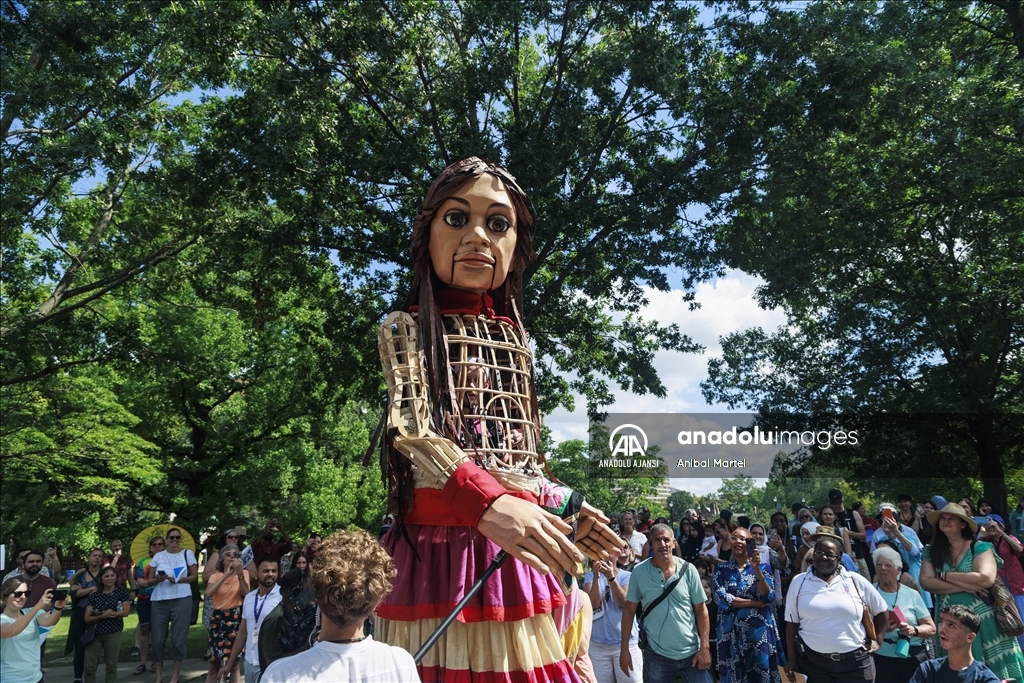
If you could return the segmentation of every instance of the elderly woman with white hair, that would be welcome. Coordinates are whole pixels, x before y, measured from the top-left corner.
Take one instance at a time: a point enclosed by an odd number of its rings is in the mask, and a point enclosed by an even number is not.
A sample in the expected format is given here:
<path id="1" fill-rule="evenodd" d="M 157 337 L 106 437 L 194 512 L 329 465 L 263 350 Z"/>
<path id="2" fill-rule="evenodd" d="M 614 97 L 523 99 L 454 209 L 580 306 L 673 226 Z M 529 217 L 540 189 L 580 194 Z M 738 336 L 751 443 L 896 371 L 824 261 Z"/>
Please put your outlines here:
<path id="1" fill-rule="evenodd" d="M 924 641 L 936 632 L 935 625 L 919 592 L 900 583 L 900 576 L 904 562 L 899 552 L 889 546 L 880 546 L 872 553 L 876 574 L 876 581 L 874 585 L 881 595 L 891 613 L 896 612 L 897 619 L 890 618 L 889 629 L 879 649 L 873 653 L 876 666 L 876 683 L 905 683 L 914 675 L 920 663 L 929 658 Z"/>

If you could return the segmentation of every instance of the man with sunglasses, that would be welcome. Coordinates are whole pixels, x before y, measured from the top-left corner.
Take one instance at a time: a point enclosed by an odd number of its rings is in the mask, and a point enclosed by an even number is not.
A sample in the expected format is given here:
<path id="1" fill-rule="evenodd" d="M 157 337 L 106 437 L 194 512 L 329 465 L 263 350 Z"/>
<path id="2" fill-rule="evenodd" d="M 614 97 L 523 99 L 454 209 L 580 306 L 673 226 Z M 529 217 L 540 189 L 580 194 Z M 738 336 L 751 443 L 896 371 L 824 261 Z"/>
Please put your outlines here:
<path id="1" fill-rule="evenodd" d="M 643 660 L 638 644 L 638 628 L 634 620 L 629 640 L 629 647 L 634 667 L 628 676 L 618 666 L 622 636 L 621 627 L 622 615 L 626 600 L 626 592 L 631 576 L 630 572 L 619 568 L 612 562 L 598 560 L 593 563 L 594 570 L 585 574 L 584 589 L 589 595 L 593 608 L 593 625 L 589 653 L 598 683 L 640 683 L 643 679 Z"/>

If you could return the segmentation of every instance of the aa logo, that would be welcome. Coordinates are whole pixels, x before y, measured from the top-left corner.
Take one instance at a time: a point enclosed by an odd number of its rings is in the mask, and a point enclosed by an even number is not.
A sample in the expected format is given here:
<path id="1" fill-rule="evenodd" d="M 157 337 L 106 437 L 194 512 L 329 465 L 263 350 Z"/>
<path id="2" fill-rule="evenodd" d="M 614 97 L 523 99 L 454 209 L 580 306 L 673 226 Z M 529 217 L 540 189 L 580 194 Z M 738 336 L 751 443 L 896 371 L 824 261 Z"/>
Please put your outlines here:
<path id="1" fill-rule="evenodd" d="M 609 446 L 612 458 L 618 456 L 627 457 L 645 457 L 648 444 L 648 440 L 644 431 L 638 426 L 631 424 L 624 424 L 614 429 L 609 438 Z"/>

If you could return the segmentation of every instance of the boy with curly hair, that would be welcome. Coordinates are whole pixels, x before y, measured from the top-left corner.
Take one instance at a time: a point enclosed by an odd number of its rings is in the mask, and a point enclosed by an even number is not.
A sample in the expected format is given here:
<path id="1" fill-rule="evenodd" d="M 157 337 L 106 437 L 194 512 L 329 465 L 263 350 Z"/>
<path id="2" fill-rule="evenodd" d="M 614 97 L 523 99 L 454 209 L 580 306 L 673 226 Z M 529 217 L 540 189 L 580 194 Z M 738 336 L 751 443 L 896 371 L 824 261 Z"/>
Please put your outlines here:
<path id="1" fill-rule="evenodd" d="M 382 681 L 393 682 L 420 681 L 413 658 L 406 650 L 375 641 L 363 631 L 363 623 L 391 590 L 396 573 L 392 559 L 374 538 L 364 531 L 342 532 L 335 534 L 323 542 L 311 566 L 310 576 L 313 593 L 320 612 L 322 629 L 317 643 L 308 651 L 272 662 L 263 674 L 261 683 L 290 683 L 300 681 L 361 682 Z"/>

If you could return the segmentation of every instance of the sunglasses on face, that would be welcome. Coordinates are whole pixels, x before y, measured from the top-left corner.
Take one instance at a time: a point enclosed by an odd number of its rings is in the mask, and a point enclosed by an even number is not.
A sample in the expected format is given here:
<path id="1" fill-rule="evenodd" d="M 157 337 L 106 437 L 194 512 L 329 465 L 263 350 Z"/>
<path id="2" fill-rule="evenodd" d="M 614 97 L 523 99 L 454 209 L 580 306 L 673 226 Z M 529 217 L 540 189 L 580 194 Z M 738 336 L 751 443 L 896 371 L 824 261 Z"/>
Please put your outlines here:
<path id="1" fill-rule="evenodd" d="M 150 544 L 150 547 L 159 547 L 164 545 L 163 542 L 154 542 Z"/>
<path id="2" fill-rule="evenodd" d="M 181 536 L 168 536 L 167 539 L 168 541 L 173 540 L 180 540 L 181 538 Z"/>
<path id="3" fill-rule="evenodd" d="M 18 598 L 27 597 L 30 591 L 26 590 L 24 591 L 15 591 L 12 593 L 13 597 Z"/>

